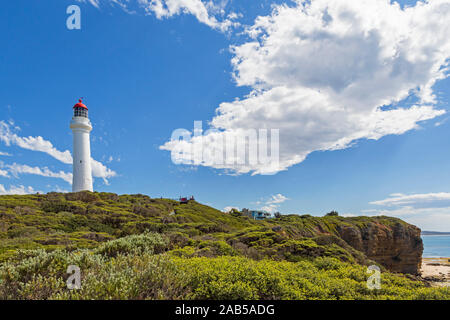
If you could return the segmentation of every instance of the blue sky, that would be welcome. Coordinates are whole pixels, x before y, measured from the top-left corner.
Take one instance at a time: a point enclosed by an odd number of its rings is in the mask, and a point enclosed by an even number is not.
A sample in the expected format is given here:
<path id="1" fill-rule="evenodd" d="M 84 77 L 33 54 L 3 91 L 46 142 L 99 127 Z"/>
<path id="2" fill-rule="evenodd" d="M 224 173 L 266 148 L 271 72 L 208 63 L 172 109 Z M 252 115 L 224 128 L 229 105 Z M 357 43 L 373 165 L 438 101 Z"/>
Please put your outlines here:
<path id="1" fill-rule="evenodd" d="M 401 1 L 398 8 L 386 1 L 363 1 L 358 6 L 350 1 L 332 1 L 326 10 L 318 0 L 316 7 L 301 9 L 304 3 L 292 1 L 213 1 L 213 6 L 199 0 L 180 2 L 176 0 L 161 1 L 164 11 L 159 11 L 149 2 L 77 1 L 53 0 L 39 1 L 17 0 L 3 3 L 0 13 L 0 38 L 3 44 L 0 56 L 0 153 L 0 193 L 20 193 L 70 190 L 70 155 L 64 152 L 72 149 L 72 137 L 69 127 L 73 105 L 83 96 L 94 127 L 91 137 L 92 157 L 97 161 L 94 190 L 121 193 L 137 193 L 174 198 L 192 194 L 200 201 L 220 209 L 231 206 L 269 209 L 289 213 L 321 215 L 333 209 L 347 215 L 382 214 L 397 216 L 428 230 L 450 231 L 450 158 L 448 117 L 450 88 L 447 70 L 450 46 L 447 34 L 450 19 L 448 1 L 438 0 L 408 9 L 415 1 Z M 236 128 L 276 128 L 280 130 L 280 152 L 282 167 L 276 174 L 260 174 L 262 167 L 220 167 L 212 165 L 177 165 L 172 162 L 168 142 L 177 127 L 193 131 L 194 121 L 203 121 L 205 130 L 211 121 L 226 131 Z M 68 30 L 66 8 L 74 3 L 81 8 L 81 30 Z M 324 26 L 316 26 L 317 16 L 326 13 L 332 18 Z M 231 119 L 222 116 L 229 106 L 235 113 Z M 344 28 L 349 20 L 341 12 L 351 12 L 350 28 Z M 411 9 L 425 23 L 420 24 L 412 18 Z M 392 47 L 399 52 L 389 57 Z M 390 72 L 383 72 L 387 60 Z M 258 43 L 258 49 L 246 45 Z"/>

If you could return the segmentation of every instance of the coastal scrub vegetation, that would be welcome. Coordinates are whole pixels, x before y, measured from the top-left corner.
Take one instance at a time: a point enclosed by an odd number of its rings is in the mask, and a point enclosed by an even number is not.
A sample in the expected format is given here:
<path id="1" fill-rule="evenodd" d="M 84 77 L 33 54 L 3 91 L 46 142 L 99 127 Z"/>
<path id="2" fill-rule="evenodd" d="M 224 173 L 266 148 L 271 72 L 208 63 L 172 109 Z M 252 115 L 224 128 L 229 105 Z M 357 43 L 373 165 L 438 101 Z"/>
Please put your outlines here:
<path id="1" fill-rule="evenodd" d="M 450 289 L 426 287 L 422 282 L 410 280 L 402 275 L 387 273 L 382 274 L 382 290 L 368 290 L 366 283 L 367 277 L 366 268 L 357 264 L 347 263 L 333 257 L 320 257 L 293 262 L 266 259 L 254 260 L 243 256 L 225 255 L 211 258 L 205 257 L 186 258 L 172 255 L 168 251 L 168 240 L 158 233 L 146 233 L 136 236 L 130 236 L 104 243 L 95 249 L 68 250 L 59 249 L 48 252 L 42 249 L 32 250 L 19 250 L 14 257 L 0 266 L 0 299 L 329 299 L 333 300 L 352 299 L 450 299 Z M 68 290 L 66 286 L 68 264 L 80 266 L 82 277 L 82 286 L 80 290 Z"/>
<path id="2" fill-rule="evenodd" d="M 450 299 L 450 289 L 428 287 L 425 283 L 407 275 L 391 273 L 382 267 L 382 290 L 367 289 L 367 265 L 377 264 L 338 236 L 340 228 L 363 228 L 372 224 L 393 227 L 407 224 L 399 219 L 384 217 L 363 217 L 347 218 L 334 215 L 319 217 L 290 215 L 264 221 L 256 221 L 239 214 L 225 214 L 213 208 L 194 201 L 181 205 L 177 200 L 153 198 L 143 195 L 118 195 L 110 193 L 81 192 L 64 194 L 56 193 L 16 196 L 0 196 L 0 299 Z M 81 270 L 82 289 L 68 291 L 66 283 L 68 278 L 67 269 L 68 265 L 77 265 Z"/>

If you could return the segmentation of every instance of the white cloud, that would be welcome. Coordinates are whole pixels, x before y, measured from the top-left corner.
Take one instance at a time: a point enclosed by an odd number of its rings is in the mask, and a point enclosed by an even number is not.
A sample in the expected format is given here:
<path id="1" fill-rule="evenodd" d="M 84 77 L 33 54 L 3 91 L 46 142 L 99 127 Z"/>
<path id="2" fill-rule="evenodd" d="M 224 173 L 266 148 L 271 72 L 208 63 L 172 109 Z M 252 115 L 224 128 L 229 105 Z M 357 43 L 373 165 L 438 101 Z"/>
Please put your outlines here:
<path id="1" fill-rule="evenodd" d="M 99 0 L 75 0 L 78 2 L 85 3 L 89 3 L 94 6 L 94 7 L 99 8 Z"/>
<path id="2" fill-rule="evenodd" d="M 3 184 L 0 184 L 0 195 L 10 195 L 14 194 L 21 195 L 37 193 L 39 191 L 35 191 L 31 186 L 26 187 L 22 185 L 18 186 L 10 186 L 9 190 L 8 188 L 7 190 Z"/>
<path id="3" fill-rule="evenodd" d="M 228 206 L 226 207 L 221 211 L 226 213 L 229 212 L 233 209 L 235 209 L 239 211 L 239 208 L 234 206 Z"/>
<path id="4" fill-rule="evenodd" d="M 219 21 L 211 14 L 218 11 L 221 12 L 221 8 L 211 2 L 204 2 L 200 0 L 137 0 L 147 11 L 155 14 L 158 19 L 169 17 L 183 13 L 187 13 L 196 17 L 198 21 L 207 25 L 212 28 L 224 31 L 228 30 L 234 23 L 229 19 L 224 19 L 223 21 Z"/>
<path id="5" fill-rule="evenodd" d="M 434 193 L 414 194 L 406 195 L 401 193 L 391 194 L 389 198 L 371 202 L 369 203 L 382 208 L 379 209 L 370 209 L 362 211 L 364 214 L 373 215 L 382 215 L 399 217 L 410 223 L 418 226 L 424 230 L 445 231 L 450 231 L 450 193 L 445 192 Z"/>
<path id="6" fill-rule="evenodd" d="M 274 213 L 279 208 L 275 205 L 265 205 L 267 206 L 262 206 L 260 209 L 260 210 L 265 211 L 270 213 Z"/>
<path id="7" fill-rule="evenodd" d="M 450 232 L 450 206 L 446 207 L 425 207 L 404 206 L 388 209 L 375 209 L 363 210 L 362 213 L 369 216 L 381 216 L 379 215 L 397 217 L 409 223 L 420 227 L 422 230 Z"/>
<path id="8" fill-rule="evenodd" d="M 12 154 L 5 152 L 0 152 L 0 156 L 12 156 Z"/>
<path id="9" fill-rule="evenodd" d="M 415 215 L 408 218 L 407 221 L 412 224 L 420 227 L 422 230 L 431 231 L 450 232 L 450 208 L 447 209 L 443 210 L 426 212 L 425 214 L 421 215 Z"/>
<path id="10" fill-rule="evenodd" d="M 58 160 L 64 163 L 68 164 L 72 164 L 72 157 L 70 151 L 60 151 L 55 148 L 50 141 L 46 140 L 40 136 L 34 137 L 31 136 L 27 137 L 21 137 L 12 131 L 10 125 L 3 121 L 0 121 L 0 141 L 2 141 L 8 146 L 12 145 L 16 145 L 24 149 L 35 151 L 43 152 L 48 154 Z"/>
<path id="11" fill-rule="evenodd" d="M 228 1 L 219 1 L 219 2 L 195 0 L 120 0 L 88 0 L 89 3 L 98 8 L 100 7 L 100 3 L 106 3 L 112 5 L 116 5 L 128 13 L 134 14 L 140 10 L 142 10 L 147 14 L 153 14 L 159 19 L 167 18 L 182 14 L 188 14 L 192 15 L 200 22 L 214 29 L 222 31 L 228 31 L 231 27 L 235 27 L 240 24 L 234 21 L 234 20 L 240 17 L 238 14 L 231 12 L 224 18 L 225 12 L 224 8 L 227 2 Z M 87 2 L 87 0 L 77 0 L 80 2 Z"/>
<path id="12" fill-rule="evenodd" d="M 95 177 L 99 177 L 103 179 L 105 183 L 106 184 L 110 184 L 109 183 L 108 179 L 117 176 L 116 172 L 110 169 L 104 165 L 100 162 L 91 158 L 92 174 Z"/>
<path id="13" fill-rule="evenodd" d="M 450 193 L 446 192 L 441 192 L 439 193 L 413 194 L 409 195 L 399 194 L 392 194 L 389 198 L 381 200 L 370 202 L 370 204 L 389 207 L 396 206 L 402 206 L 404 207 L 411 206 L 416 208 L 421 207 L 450 207 Z"/>
<path id="14" fill-rule="evenodd" d="M 60 151 L 54 147 L 52 143 L 40 136 L 35 137 L 31 136 L 27 137 L 22 137 L 18 135 L 12 130 L 10 125 L 3 121 L 0 121 L 0 141 L 3 141 L 7 146 L 16 145 L 24 149 L 35 151 L 43 152 L 64 163 L 65 164 L 73 164 L 73 159 L 69 150 L 64 151 Z M 95 177 L 102 178 L 107 185 L 109 183 L 108 179 L 117 176 L 116 172 L 110 169 L 100 162 L 91 158 L 92 174 Z M 64 176 L 64 180 L 68 181 L 68 176 L 60 175 Z M 51 173 L 43 171 L 42 175 Z M 20 130 L 20 128 L 16 128 L 13 130 Z"/>
<path id="15" fill-rule="evenodd" d="M 435 0 L 402 9 L 398 4 L 385 0 L 334 1 L 317 0 L 310 2 L 298 2 L 295 6 L 277 5 L 271 15 L 257 18 L 254 25 L 246 30 L 253 40 L 232 47 L 234 75 L 237 85 L 252 87 L 252 92 L 244 98 L 220 104 L 210 126 L 220 131 L 208 135 L 202 141 L 204 149 L 214 150 L 219 142 L 241 130 L 266 128 L 280 130 L 279 165 L 275 168 L 262 164 L 249 165 L 204 163 L 198 164 L 240 173 L 264 174 L 284 170 L 293 165 L 300 163 L 312 152 L 347 148 L 360 139 L 379 139 L 384 136 L 394 134 L 398 135 L 419 127 L 419 122 L 440 116 L 446 112 L 435 108 L 436 101 L 432 88 L 435 83 L 447 76 L 450 53 L 450 39 L 447 34 L 450 27 L 450 0 Z M 159 148 L 171 151 L 181 148 L 184 152 L 185 160 L 192 159 L 191 148 L 196 139 L 189 141 L 170 141 Z M 402 106 L 403 100 L 412 95 L 417 98 L 417 103 L 410 107 Z"/>
<path id="16" fill-rule="evenodd" d="M 284 202 L 290 199 L 288 199 L 288 198 L 283 195 L 279 193 L 280 194 L 272 195 L 270 199 L 270 200 L 267 201 L 268 204 L 279 204 Z"/>
<path id="17" fill-rule="evenodd" d="M 264 204 L 261 208 L 260 206 L 260 210 L 266 211 L 270 213 L 274 213 L 274 212 L 278 211 L 280 204 L 290 199 L 288 198 L 283 195 L 279 193 L 277 194 L 273 195 L 272 194 L 268 200 L 264 201 Z"/>
<path id="18" fill-rule="evenodd" d="M 30 174 L 54 178 L 58 178 L 62 179 L 68 183 L 72 185 L 72 173 L 62 171 L 56 172 L 52 171 L 46 167 L 42 168 L 36 167 L 32 167 L 27 165 L 23 165 L 15 163 L 11 165 L 5 165 L 9 170 L 13 176 L 17 176 L 21 174 Z"/>
<path id="19" fill-rule="evenodd" d="M 0 169 L 0 176 L 5 177 L 9 177 L 9 175 L 8 171 Z"/>
<path id="20" fill-rule="evenodd" d="M 66 189 L 61 188 L 57 185 L 55 188 L 55 192 L 62 193 L 69 193 L 70 191 Z"/>

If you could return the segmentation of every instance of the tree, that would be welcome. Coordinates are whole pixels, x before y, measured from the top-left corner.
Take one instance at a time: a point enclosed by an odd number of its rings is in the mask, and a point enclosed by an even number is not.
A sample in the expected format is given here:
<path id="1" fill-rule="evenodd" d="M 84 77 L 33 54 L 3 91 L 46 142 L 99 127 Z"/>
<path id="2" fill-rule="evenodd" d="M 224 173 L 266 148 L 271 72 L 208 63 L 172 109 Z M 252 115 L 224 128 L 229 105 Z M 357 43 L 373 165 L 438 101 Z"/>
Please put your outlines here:
<path id="1" fill-rule="evenodd" d="M 232 208 L 229 213 L 232 215 L 237 216 L 242 216 L 242 213 L 238 210 L 234 208 Z"/>
<path id="2" fill-rule="evenodd" d="M 275 212 L 274 214 L 275 218 L 281 218 L 281 213 L 279 212 Z"/>
<path id="3" fill-rule="evenodd" d="M 338 212 L 334 210 L 332 210 L 332 211 L 326 214 L 325 216 L 339 216 Z"/>

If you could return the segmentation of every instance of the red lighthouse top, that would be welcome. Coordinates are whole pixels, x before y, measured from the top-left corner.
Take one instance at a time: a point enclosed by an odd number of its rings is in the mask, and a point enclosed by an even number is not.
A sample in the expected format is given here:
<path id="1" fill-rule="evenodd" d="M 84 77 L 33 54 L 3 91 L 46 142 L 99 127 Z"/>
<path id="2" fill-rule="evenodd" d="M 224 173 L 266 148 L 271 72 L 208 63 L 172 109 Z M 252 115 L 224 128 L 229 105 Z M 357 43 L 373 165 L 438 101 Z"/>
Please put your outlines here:
<path id="1" fill-rule="evenodd" d="M 82 103 L 82 99 L 79 99 L 79 102 L 75 104 L 73 108 L 83 108 L 87 110 L 88 108 Z"/>

